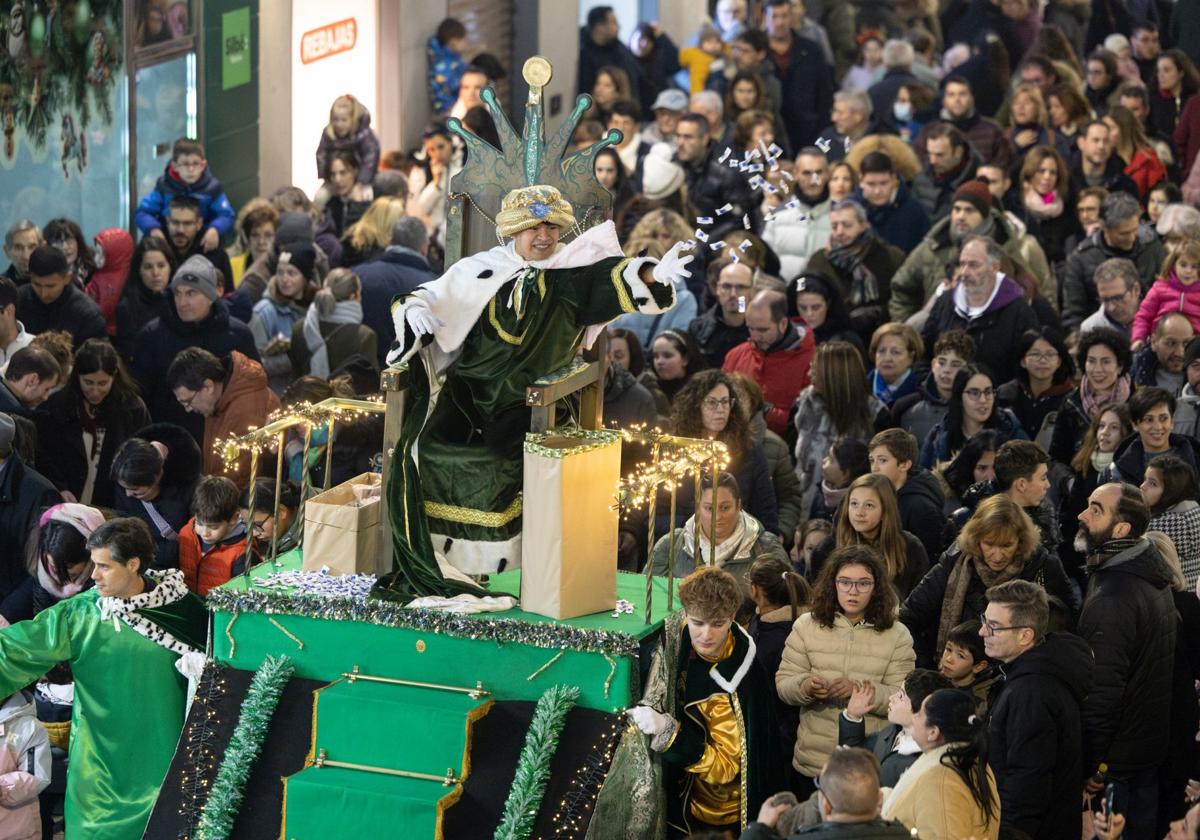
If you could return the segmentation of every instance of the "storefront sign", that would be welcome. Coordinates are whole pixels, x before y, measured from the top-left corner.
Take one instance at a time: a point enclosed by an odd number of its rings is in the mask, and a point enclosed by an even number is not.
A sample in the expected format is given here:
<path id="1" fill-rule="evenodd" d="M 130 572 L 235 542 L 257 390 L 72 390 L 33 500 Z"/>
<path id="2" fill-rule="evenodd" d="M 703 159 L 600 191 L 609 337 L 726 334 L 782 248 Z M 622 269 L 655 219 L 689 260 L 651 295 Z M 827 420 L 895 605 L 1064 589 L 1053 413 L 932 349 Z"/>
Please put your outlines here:
<path id="1" fill-rule="evenodd" d="M 222 40 L 222 90 L 228 90 L 247 84 L 251 81 L 251 44 L 250 11 L 249 7 L 244 7 L 222 14 L 221 36 Z"/>
<path id="2" fill-rule="evenodd" d="M 301 63 L 307 64 L 354 49 L 357 42 L 357 21 L 353 18 L 349 18 L 305 32 L 301 40 Z"/>

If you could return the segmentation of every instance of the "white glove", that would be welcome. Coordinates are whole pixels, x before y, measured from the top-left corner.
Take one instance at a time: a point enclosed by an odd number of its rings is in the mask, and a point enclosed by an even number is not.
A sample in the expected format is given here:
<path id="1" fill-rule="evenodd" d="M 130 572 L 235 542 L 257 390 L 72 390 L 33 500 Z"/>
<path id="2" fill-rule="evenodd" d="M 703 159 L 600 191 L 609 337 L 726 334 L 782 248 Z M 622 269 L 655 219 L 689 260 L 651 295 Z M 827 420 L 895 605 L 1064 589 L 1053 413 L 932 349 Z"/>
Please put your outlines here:
<path id="1" fill-rule="evenodd" d="M 432 334 L 445 324 L 424 305 L 411 305 L 406 308 L 404 317 L 408 326 L 418 339 L 423 336 Z M 397 336 L 403 335 L 403 325 L 397 325 Z"/>
<path id="2" fill-rule="evenodd" d="M 675 725 L 674 719 L 668 715 L 658 712 L 649 706 L 639 705 L 626 710 L 626 713 L 644 734 L 655 736 L 668 731 Z"/>
<path id="3" fill-rule="evenodd" d="M 683 242 L 677 242 L 654 267 L 652 274 L 655 281 L 667 285 L 673 285 L 675 281 L 683 281 L 687 276 L 687 266 L 694 260 L 694 253 L 688 253 L 685 257 L 680 254 L 689 247 Z"/>

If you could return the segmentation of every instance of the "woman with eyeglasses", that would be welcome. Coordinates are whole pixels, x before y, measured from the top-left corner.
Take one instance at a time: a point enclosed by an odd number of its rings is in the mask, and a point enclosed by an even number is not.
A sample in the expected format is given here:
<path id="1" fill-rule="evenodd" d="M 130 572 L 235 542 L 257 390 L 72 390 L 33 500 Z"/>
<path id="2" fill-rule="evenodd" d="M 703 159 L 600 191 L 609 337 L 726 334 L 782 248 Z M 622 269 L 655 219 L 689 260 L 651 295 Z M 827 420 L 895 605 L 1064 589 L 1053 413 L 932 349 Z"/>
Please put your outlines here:
<path id="1" fill-rule="evenodd" d="M 799 393 L 794 413 L 797 436 L 795 449 L 796 471 L 800 485 L 802 514 L 806 517 L 822 481 L 822 462 L 834 440 L 846 435 L 869 440 L 878 425 L 877 420 L 886 410 L 881 402 L 860 385 L 866 375 L 859 352 L 851 344 L 841 341 L 831 341 L 818 346 L 811 369 L 812 383 Z"/>
<path id="2" fill-rule="evenodd" d="M 835 518 L 835 531 L 814 550 L 806 573 L 810 580 L 817 579 L 827 559 L 836 549 L 859 544 L 869 545 L 877 551 L 884 564 L 888 580 L 895 588 L 900 599 L 905 598 L 920 581 L 929 569 L 929 561 L 925 547 L 917 537 L 902 528 L 898 501 L 890 480 L 880 474 L 868 474 L 856 478 L 850 485 L 845 501 L 839 506 Z"/>
<path id="3" fill-rule="evenodd" d="M 276 489 L 275 479 L 258 478 L 255 482 L 253 505 L 251 510 L 250 487 L 244 490 L 240 499 L 241 515 L 250 531 L 256 556 L 260 559 L 267 555 L 272 539 L 278 534 L 280 552 L 295 547 L 294 541 L 286 540 L 300 505 L 300 489 L 293 481 L 284 481 L 280 495 L 280 505 L 277 517 L 274 508 Z"/>
<path id="4" fill-rule="evenodd" d="M 1130 369 L 1132 358 L 1128 337 L 1107 326 L 1086 331 L 1081 338 L 1076 353 L 1076 360 L 1083 373 L 1079 386 L 1067 395 L 1060 405 L 1048 452 L 1057 462 L 1069 464 L 1079 450 L 1092 423 L 1107 407 L 1125 404 L 1131 393 Z"/>
<path id="5" fill-rule="evenodd" d="M 753 441 L 748 418 L 736 395 L 736 387 L 728 375 L 718 370 L 708 370 L 697 373 L 679 393 L 674 402 L 671 418 L 673 434 L 684 437 L 713 439 L 724 443 L 729 450 L 730 462 L 727 469 L 736 478 L 744 508 L 771 534 L 779 534 L 779 522 L 777 502 L 767 459 L 762 444 Z M 684 482 L 677 494 L 675 527 L 680 527 L 695 509 L 693 482 Z M 669 497 L 661 493 L 658 505 L 658 533 L 665 533 L 669 523 Z"/>
<path id="6" fill-rule="evenodd" d="M 869 680 L 876 688 L 874 703 L 864 717 L 866 735 L 871 735 L 885 727 L 890 696 L 899 691 L 916 662 L 909 630 L 896 620 L 897 597 L 878 551 L 867 545 L 848 545 L 833 552 L 822 571 L 813 592 L 810 611 L 796 621 L 787 640 L 775 683 L 780 700 L 802 708 L 792 764 L 796 772 L 793 790 L 802 801 L 815 790 L 814 780 L 838 743 L 838 719 L 855 689 Z"/>
<path id="7" fill-rule="evenodd" d="M 1028 434 L 1035 439 L 1039 436 L 1048 416 L 1056 412 L 1066 396 L 1074 389 L 1074 363 L 1060 335 L 1053 328 L 1042 327 L 1023 333 L 1015 349 L 1019 361 L 1016 377 L 997 388 L 996 399 L 999 405 L 1012 411 Z"/>
<path id="8" fill-rule="evenodd" d="M 1052 600 L 1052 610 L 1070 611 L 1074 602 L 1071 588 L 1058 557 L 1042 545 L 1040 531 L 1022 507 L 1001 493 L 983 500 L 963 527 L 957 539 L 906 598 L 900 610 L 900 619 L 913 634 L 918 663 L 925 667 L 936 667 L 951 629 L 962 622 L 979 617 L 987 607 L 986 591 L 989 587 L 1015 579 L 1031 581 L 1043 587 Z"/>
<path id="9" fill-rule="evenodd" d="M 984 429 L 996 429 L 1004 439 L 1030 439 L 1012 411 L 997 404 L 995 383 L 987 368 L 972 363 L 956 373 L 946 416 L 937 423 L 922 447 L 919 463 L 920 468 L 933 469 L 952 460 L 969 438 Z"/>

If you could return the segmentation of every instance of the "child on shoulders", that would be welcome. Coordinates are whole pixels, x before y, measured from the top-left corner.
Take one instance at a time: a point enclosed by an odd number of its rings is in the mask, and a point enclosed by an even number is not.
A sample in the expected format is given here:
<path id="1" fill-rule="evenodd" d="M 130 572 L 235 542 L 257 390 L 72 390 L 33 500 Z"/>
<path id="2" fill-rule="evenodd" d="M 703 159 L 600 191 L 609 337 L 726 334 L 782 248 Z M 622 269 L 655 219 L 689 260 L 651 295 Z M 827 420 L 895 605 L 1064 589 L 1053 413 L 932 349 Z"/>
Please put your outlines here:
<path id="1" fill-rule="evenodd" d="M 201 241 L 204 252 L 210 252 L 219 247 L 221 240 L 233 230 L 236 214 L 224 191 L 221 183 L 212 173 L 208 166 L 203 145 L 197 141 L 189 138 L 180 138 L 174 143 L 171 160 L 156 183 L 155 189 L 140 201 L 135 217 L 136 224 L 143 235 L 167 239 L 165 230 L 168 208 L 173 198 L 184 196 L 192 197 L 199 203 L 203 229 Z"/>
<path id="2" fill-rule="evenodd" d="M 1162 275 L 1150 286 L 1134 318 L 1131 333 L 1131 348 L 1136 352 L 1153 332 L 1163 316 L 1174 311 L 1182 312 L 1196 331 L 1200 333 L 1200 276 L 1200 241 L 1186 240 L 1164 260 Z"/>

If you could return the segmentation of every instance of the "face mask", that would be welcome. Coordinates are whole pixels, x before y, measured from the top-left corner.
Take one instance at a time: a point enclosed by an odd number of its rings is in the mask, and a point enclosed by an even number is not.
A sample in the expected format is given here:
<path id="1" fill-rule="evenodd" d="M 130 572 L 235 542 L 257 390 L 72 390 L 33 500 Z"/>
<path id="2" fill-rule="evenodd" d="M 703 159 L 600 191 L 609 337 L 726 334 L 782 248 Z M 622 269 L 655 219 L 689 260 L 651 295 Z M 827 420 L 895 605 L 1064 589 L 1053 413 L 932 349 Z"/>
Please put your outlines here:
<path id="1" fill-rule="evenodd" d="M 904 102 L 896 101 L 893 105 L 893 113 L 895 118 L 901 122 L 907 122 L 911 120 L 912 116 L 912 107 L 911 102 Z"/>

